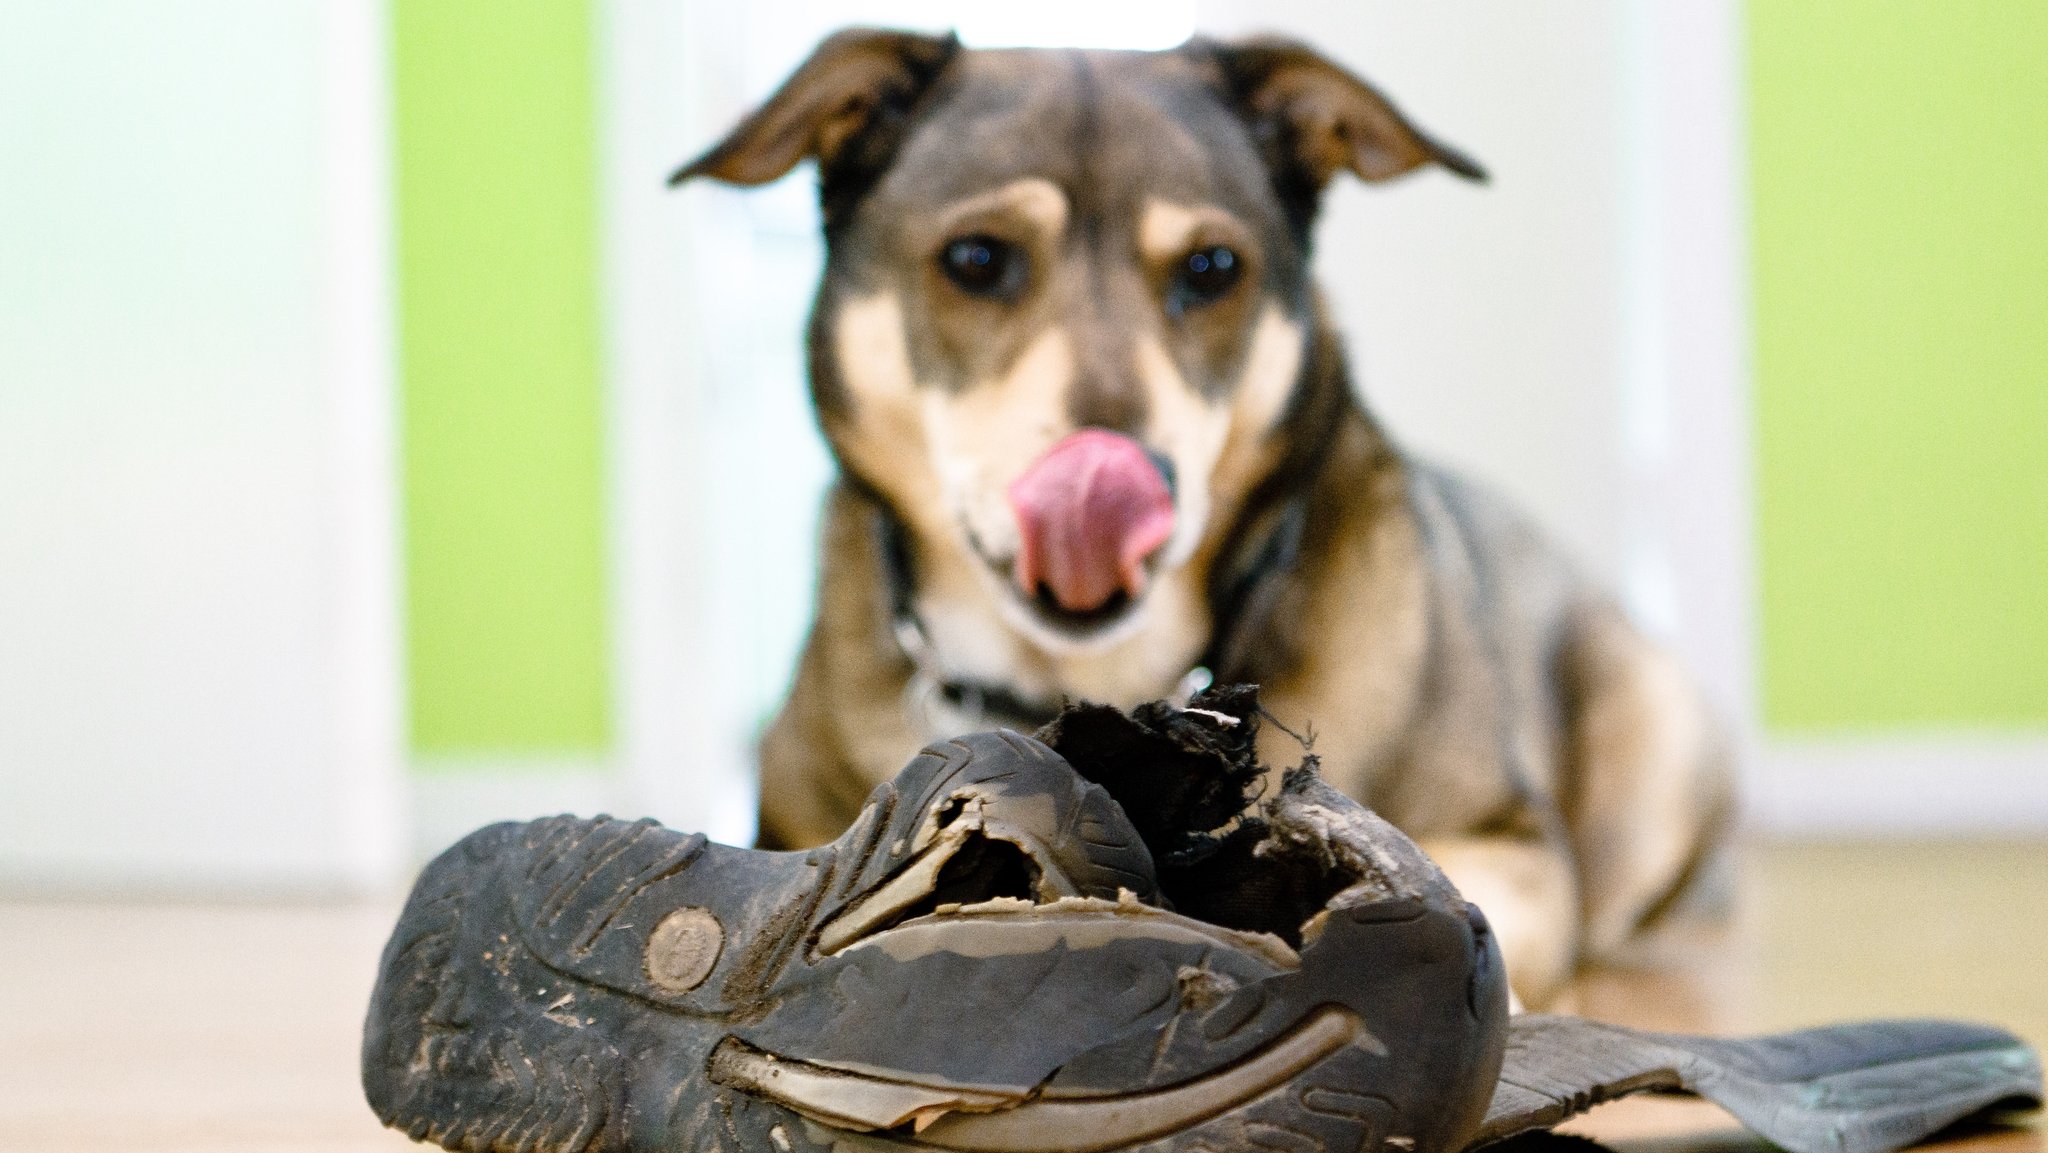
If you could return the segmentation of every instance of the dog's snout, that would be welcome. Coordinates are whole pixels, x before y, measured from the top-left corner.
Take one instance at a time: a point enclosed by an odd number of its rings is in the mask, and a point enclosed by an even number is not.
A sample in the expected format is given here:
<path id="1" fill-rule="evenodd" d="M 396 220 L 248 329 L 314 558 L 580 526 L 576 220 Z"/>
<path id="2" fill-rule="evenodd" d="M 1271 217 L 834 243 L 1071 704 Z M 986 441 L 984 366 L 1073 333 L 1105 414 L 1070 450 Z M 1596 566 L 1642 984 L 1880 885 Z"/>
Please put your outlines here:
<path id="1" fill-rule="evenodd" d="M 1148 394 L 1138 360 L 1134 336 L 1143 327 L 1126 292 L 1110 277 L 1111 283 L 1071 303 L 1064 326 L 1072 342 L 1075 369 L 1066 397 L 1068 413 L 1076 427 L 1094 427 L 1135 435 L 1149 416 Z"/>
<path id="2" fill-rule="evenodd" d="M 1139 429 L 1148 413 L 1144 391 L 1132 376 L 1098 367 L 1090 367 L 1078 373 L 1069 391 L 1068 412 L 1076 425 L 1129 432 Z M 1100 357 L 1091 355 L 1087 360 L 1099 363 Z"/>

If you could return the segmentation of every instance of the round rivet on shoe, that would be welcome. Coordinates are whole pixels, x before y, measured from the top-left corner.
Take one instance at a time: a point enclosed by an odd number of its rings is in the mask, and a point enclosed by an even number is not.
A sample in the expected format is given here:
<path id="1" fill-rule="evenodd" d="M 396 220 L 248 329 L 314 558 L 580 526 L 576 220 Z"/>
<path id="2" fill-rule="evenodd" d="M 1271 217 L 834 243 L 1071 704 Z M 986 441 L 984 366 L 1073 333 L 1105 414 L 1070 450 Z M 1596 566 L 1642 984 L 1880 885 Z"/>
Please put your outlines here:
<path id="1" fill-rule="evenodd" d="M 668 914 L 653 930 L 646 947 L 644 963 L 648 979 L 661 990 L 674 994 L 685 993 L 698 986 L 709 976 L 719 957 L 723 942 L 722 926 L 713 914 L 701 907 L 682 907 Z"/>

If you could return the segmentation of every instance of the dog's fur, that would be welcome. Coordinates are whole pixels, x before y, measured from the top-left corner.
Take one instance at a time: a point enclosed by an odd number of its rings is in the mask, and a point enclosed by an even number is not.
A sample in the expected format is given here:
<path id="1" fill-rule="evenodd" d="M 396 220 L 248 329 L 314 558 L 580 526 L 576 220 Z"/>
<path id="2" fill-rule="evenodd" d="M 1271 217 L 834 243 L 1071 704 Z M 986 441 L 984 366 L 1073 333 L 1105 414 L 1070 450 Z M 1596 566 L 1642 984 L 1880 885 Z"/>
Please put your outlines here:
<path id="1" fill-rule="evenodd" d="M 818 615 L 787 703 L 762 743 L 762 843 L 796 848 L 833 838 L 917 747 L 1006 712 L 961 707 L 980 698 L 1029 715 L 1075 698 L 1129 705 L 1168 694 L 1204 661 L 1220 680 L 1258 682 L 1274 718 L 1312 737 L 1326 777 L 1415 836 L 1496 925 L 1521 999 L 1543 1002 L 1581 960 L 1615 950 L 1684 894 L 1722 834 L 1731 794 L 1716 736 L 1685 676 L 1514 514 L 1476 487 L 1400 453 L 1357 399 L 1308 273 L 1311 228 L 1325 184 L 1342 170 L 1379 182 L 1432 163 L 1478 178 L 1477 165 L 1416 129 L 1373 88 L 1298 43 L 1197 41 L 1165 53 L 965 51 L 950 38 L 856 29 L 830 38 L 764 106 L 678 175 L 754 185 L 817 162 L 828 257 L 810 328 L 811 383 L 818 416 L 842 469 L 828 506 Z M 1175 533 L 1152 559 L 1144 594 L 1081 621 L 1016 588 L 1007 574 L 1020 537 L 1002 493 L 1049 444 L 1086 425 L 1121 431 L 1171 463 Z M 950 239 L 995 235 L 1023 254 L 1024 278 L 1000 298 L 961 291 L 939 266 Z M 1175 285 L 1190 251 L 1220 244 L 1237 253 L 1240 276 L 1219 298 L 1190 300 Z M 1300 750 L 1274 746 L 1269 760 L 1291 764 Z"/>

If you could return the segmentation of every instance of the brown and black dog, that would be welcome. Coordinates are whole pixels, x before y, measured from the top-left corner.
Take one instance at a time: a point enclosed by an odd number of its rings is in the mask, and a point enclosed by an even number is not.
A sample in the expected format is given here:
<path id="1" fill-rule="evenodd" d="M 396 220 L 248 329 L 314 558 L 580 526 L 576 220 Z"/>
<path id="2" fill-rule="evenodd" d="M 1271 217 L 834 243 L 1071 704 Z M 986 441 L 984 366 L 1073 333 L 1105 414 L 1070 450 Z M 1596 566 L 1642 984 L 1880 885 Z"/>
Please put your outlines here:
<path id="1" fill-rule="evenodd" d="M 1274 717 L 1313 738 L 1327 779 L 1415 836 L 1496 925 L 1521 999 L 1543 1003 L 1582 961 L 1617 949 L 1686 893 L 1727 826 L 1731 782 L 1715 731 L 1685 675 L 1519 518 L 1485 492 L 1397 450 L 1359 401 L 1309 275 L 1311 231 L 1325 185 L 1341 171 L 1382 182 L 1429 164 L 1483 179 L 1475 163 L 1417 129 L 1375 89 L 1306 47 L 1285 40 L 1203 41 L 1156 53 L 962 49 L 953 38 L 855 29 L 830 37 L 759 111 L 677 175 L 759 185 L 816 161 L 828 255 L 809 332 L 812 397 L 841 471 L 828 506 L 818 612 L 792 691 L 762 745 L 761 842 L 793 848 L 831 839 L 922 744 L 982 726 L 1032 727 L 1069 698 L 1130 705 L 1215 680 L 1258 683 Z"/>

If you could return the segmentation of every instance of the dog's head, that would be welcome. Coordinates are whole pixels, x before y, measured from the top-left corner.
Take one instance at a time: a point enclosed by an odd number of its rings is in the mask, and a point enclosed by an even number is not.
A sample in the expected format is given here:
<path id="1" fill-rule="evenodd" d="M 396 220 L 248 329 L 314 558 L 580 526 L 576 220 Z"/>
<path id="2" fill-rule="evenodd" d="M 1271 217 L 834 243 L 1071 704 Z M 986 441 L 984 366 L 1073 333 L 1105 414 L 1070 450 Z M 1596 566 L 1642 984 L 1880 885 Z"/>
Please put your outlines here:
<path id="1" fill-rule="evenodd" d="M 978 588 L 1010 627 L 1051 652 L 1099 645 L 1135 630 L 1168 585 L 1180 612 L 1200 603 L 1204 566 L 1253 487 L 1277 465 L 1314 336 L 1308 233 L 1324 186 L 1342 169 L 1381 182 L 1434 162 L 1476 179 L 1477 165 L 1418 130 L 1372 87 L 1302 45 L 1271 39 L 1229 44 L 1200 40 L 1163 53 L 961 49 L 952 38 L 855 29 L 829 38 L 768 102 L 708 153 L 676 173 L 750 185 L 777 179 L 806 158 L 817 161 L 829 257 L 812 324 L 812 379 L 820 420 L 845 469 L 906 523 L 922 572 L 939 569 Z"/>

